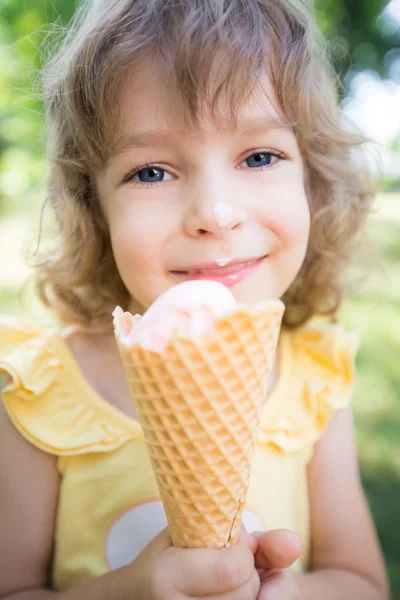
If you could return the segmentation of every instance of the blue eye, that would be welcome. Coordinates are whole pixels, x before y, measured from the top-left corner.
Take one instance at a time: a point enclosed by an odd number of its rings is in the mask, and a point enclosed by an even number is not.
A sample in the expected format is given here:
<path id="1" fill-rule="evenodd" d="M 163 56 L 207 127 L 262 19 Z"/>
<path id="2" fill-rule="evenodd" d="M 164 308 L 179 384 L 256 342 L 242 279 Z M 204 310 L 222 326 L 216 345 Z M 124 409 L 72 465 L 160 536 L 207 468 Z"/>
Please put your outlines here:
<path id="1" fill-rule="evenodd" d="M 271 153 L 255 153 L 247 158 L 246 161 L 245 161 L 248 167 L 255 167 L 255 168 L 259 167 L 268 166 L 272 161 L 273 157 Z"/>
<path id="2" fill-rule="evenodd" d="M 156 167 L 151 167 L 140 170 L 136 174 L 140 181 L 146 183 L 155 183 L 163 181 L 165 173 L 163 169 Z"/>
<path id="3" fill-rule="evenodd" d="M 173 180 L 175 178 L 168 171 L 156 164 L 145 164 L 134 169 L 125 176 L 123 183 L 128 183 L 133 182 L 137 186 L 148 186 L 152 187 L 152 185 L 167 181 Z"/>

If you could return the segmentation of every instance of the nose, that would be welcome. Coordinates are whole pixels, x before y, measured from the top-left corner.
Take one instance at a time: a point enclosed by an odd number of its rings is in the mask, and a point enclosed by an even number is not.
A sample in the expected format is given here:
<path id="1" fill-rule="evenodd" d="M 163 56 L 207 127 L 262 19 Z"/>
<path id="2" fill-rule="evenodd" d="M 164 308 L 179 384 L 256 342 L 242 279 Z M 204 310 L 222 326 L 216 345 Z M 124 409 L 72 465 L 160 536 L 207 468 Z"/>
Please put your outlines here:
<path id="1" fill-rule="evenodd" d="M 226 180 L 214 181 L 207 178 L 206 182 L 203 181 L 193 185 L 186 196 L 186 211 L 184 217 L 184 229 L 186 233 L 193 237 L 199 237 L 210 235 L 217 237 L 221 237 L 230 231 L 238 228 L 247 221 L 247 212 L 244 207 L 243 202 L 238 199 L 238 194 Z M 228 213 L 228 206 L 230 209 L 229 219 L 225 221 L 218 218 L 218 214 L 224 206 Z"/>

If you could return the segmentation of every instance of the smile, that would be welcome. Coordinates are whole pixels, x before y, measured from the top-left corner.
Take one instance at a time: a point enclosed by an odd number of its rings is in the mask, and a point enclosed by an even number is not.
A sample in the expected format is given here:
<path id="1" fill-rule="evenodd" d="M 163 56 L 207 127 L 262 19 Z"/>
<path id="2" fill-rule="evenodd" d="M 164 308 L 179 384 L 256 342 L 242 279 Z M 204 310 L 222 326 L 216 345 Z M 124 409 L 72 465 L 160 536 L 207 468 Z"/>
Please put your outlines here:
<path id="1" fill-rule="evenodd" d="M 197 269 L 193 269 L 186 271 L 171 271 L 171 273 L 181 281 L 192 280 L 211 280 L 219 282 L 228 287 L 236 285 L 240 283 L 255 272 L 259 266 L 267 256 L 263 256 L 263 257 L 256 259 L 237 263 L 228 267 L 217 267 Z"/>

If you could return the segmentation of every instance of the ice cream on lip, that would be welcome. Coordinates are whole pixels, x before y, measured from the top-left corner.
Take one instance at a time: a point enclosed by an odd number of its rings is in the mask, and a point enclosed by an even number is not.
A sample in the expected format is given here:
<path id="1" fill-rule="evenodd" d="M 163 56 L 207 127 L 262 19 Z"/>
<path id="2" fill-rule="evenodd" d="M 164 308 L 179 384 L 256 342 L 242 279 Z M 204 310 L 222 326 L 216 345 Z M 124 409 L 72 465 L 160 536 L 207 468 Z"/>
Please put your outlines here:
<path id="1" fill-rule="evenodd" d="M 254 274 L 257 270 L 267 258 L 268 254 L 243 258 L 219 258 L 215 259 L 211 262 L 199 264 L 191 264 L 180 267 L 179 270 L 171 270 L 170 273 L 177 281 L 206 280 L 211 280 L 230 288 L 235 287 Z"/>
<path id="2" fill-rule="evenodd" d="M 183 266 L 178 269 L 171 270 L 172 273 L 181 274 L 195 274 L 199 272 L 206 274 L 207 273 L 213 274 L 222 271 L 230 271 L 239 269 L 260 261 L 268 256 L 268 252 L 263 254 L 260 254 L 236 259 L 234 258 L 224 257 L 215 259 L 209 262 L 198 264 L 192 264 Z"/>
<path id="3" fill-rule="evenodd" d="M 228 257 L 224 257 L 222 258 L 216 259 L 216 262 L 217 266 L 222 267 L 223 267 L 229 264 L 229 261 L 230 263 L 232 259 Z"/>

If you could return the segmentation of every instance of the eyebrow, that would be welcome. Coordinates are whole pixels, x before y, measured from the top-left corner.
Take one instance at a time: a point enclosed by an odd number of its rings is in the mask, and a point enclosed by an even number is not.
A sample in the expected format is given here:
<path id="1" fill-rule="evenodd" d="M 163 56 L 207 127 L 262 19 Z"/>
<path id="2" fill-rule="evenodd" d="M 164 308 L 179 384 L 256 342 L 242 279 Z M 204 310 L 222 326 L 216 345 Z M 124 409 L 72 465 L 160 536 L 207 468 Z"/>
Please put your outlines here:
<path id="1" fill-rule="evenodd" d="M 126 134 L 119 138 L 115 145 L 111 148 L 110 155 L 114 157 L 133 147 L 142 148 L 151 146 L 162 143 L 167 143 L 167 141 L 170 136 L 170 132 L 161 131 L 157 131 L 135 132 Z"/>
<path id="2" fill-rule="evenodd" d="M 252 133 L 269 130 L 285 130 L 289 131 L 293 129 L 293 125 L 289 122 L 285 122 L 279 117 L 265 116 L 255 118 L 248 118 L 241 121 L 236 128 L 232 126 L 230 129 L 239 133 L 245 134 Z"/>
<path id="3" fill-rule="evenodd" d="M 171 137 L 172 131 L 165 131 L 156 130 L 152 131 L 136 132 L 126 134 L 119 138 L 115 145 L 111 148 L 110 156 L 115 157 L 132 148 L 143 148 L 158 145 L 161 143 L 167 144 Z M 282 130 L 291 131 L 294 127 L 289 123 L 284 123 L 279 117 L 275 118 L 271 116 L 266 117 L 265 116 L 257 118 L 250 118 L 242 120 L 236 127 L 233 123 L 225 130 L 235 133 L 239 133 L 243 135 L 256 133 L 271 130 Z"/>

